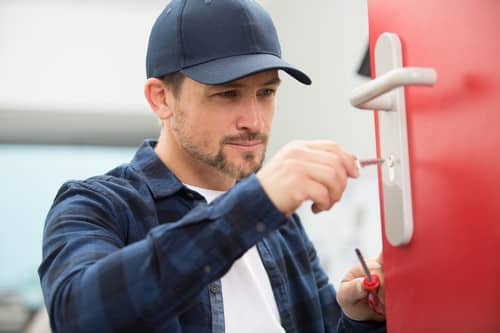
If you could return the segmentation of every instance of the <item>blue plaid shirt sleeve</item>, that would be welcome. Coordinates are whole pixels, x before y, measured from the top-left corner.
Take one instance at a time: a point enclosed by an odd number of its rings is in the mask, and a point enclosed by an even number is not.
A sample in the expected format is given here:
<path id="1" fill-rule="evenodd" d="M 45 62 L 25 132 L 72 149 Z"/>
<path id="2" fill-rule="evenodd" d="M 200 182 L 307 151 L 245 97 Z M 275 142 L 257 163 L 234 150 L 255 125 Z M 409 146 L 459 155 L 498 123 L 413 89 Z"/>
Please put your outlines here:
<path id="1" fill-rule="evenodd" d="M 43 250 L 43 260 L 39 272 L 52 327 L 55 332 L 95 332 L 140 331 L 146 327 L 157 327 L 183 310 L 191 299 L 201 292 L 210 282 L 221 277 L 238 257 L 258 242 L 269 232 L 277 229 L 287 222 L 287 218 L 275 209 L 254 175 L 243 181 L 209 205 L 201 204 L 182 217 L 177 223 L 162 224 L 152 228 L 145 238 L 128 245 L 126 240 L 128 231 L 125 220 L 133 220 L 125 204 L 129 189 L 124 185 L 107 182 L 102 179 L 66 183 L 60 190 L 48 215 L 44 231 Z M 246 201 L 240 198 L 253 198 Z"/>

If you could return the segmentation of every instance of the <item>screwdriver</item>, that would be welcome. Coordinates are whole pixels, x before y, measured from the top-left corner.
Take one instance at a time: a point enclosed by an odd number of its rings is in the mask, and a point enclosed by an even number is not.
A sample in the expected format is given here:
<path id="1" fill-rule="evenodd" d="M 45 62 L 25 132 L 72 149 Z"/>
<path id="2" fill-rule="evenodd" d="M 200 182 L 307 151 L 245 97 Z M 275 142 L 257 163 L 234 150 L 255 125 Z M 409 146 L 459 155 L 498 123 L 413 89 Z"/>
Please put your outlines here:
<path id="1" fill-rule="evenodd" d="M 360 250 L 356 247 L 355 251 L 358 258 L 360 262 L 364 272 L 366 276 L 363 281 L 363 288 L 368 291 L 368 303 L 371 309 L 377 314 L 381 316 L 385 316 L 385 307 L 378 296 L 377 291 L 380 285 L 380 280 L 379 276 L 375 274 L 371 274 L 363 257 Z"/>
<path id="2" fill-rule="evenodd" d="M 358 169 L 368 166 L 375 165 L 383 164 L 385 161 L 385 159 L 381 158 L 376 158 L 372 159 L 365 159 L 359 160 L 358 158 L 355 162 Z"/>

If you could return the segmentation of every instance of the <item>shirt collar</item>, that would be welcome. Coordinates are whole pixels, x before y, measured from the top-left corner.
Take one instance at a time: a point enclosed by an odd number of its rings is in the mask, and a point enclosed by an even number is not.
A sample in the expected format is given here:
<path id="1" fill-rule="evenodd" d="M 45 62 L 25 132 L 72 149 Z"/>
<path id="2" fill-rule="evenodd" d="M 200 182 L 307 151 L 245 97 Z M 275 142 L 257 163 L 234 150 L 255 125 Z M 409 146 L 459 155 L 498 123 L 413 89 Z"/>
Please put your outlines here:
<path id="1" fill-rule="evenodd" d="M 155 199 L 159 199 L 170 195 L 180 190 L 184 186 L 181 182 L 168 168 L 160 159 L 154 150 L 157 141 L 148 139 L 144 141 L 144 142 L 137 151 L 130 164 L 132 168 L 142 173 L 146 183 Z"/>

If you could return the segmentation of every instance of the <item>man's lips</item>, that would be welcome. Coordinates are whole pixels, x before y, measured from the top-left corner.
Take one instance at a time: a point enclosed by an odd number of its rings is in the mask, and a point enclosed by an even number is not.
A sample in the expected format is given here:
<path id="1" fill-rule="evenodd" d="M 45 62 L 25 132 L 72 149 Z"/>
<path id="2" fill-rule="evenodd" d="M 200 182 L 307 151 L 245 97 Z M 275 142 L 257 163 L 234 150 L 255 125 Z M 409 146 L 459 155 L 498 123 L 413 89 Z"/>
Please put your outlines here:
<path id="1" fill-rule="evenodd" d="M 263 143 L 262 141 L 236 141 L 234 142 L 227 142 L 226 144 L 234 145 L 249 146 L 254 146 L 259 145 Z"/>
<path id="2" fill-rule="evenodd" d="M 264 143 L 261 141 L 237 141 L 233 142 L 226 142 L 225 144 L 230 146 L 233 148 L 241 150 L 253 150 L 262 145 Z"/>

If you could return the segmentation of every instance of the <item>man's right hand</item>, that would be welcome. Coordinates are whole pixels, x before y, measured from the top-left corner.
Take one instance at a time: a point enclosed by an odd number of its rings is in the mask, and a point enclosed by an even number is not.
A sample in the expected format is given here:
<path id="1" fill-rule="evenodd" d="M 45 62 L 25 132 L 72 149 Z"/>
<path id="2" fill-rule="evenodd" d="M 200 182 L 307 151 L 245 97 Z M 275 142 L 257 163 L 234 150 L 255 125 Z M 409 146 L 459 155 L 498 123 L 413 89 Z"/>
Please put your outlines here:
<path id="1" fill-rule="evenodd" d="M 293 141 L 281 149 L 256 175 L 265 191 L 278 210 L 287 215 L 291 215 L 305 201 L 310 200 L 314 203 L 311 208 L 314 213 L 329 210 L 334 204 L 340 200 L 345 189 L 348 177 L 358 178 L 358 170 L 355 163 L 356 157 L 342 150 L 335 142 L 324 140 L 316 141 Z"/>

